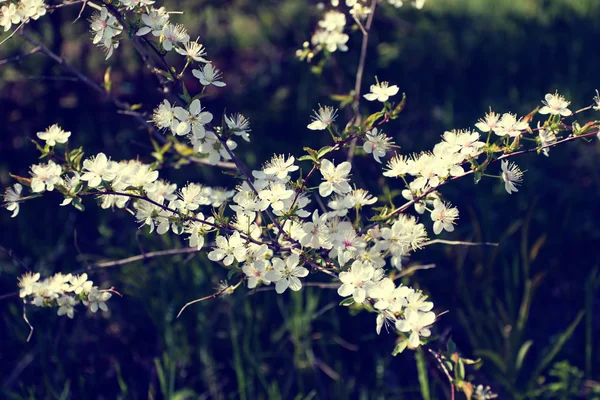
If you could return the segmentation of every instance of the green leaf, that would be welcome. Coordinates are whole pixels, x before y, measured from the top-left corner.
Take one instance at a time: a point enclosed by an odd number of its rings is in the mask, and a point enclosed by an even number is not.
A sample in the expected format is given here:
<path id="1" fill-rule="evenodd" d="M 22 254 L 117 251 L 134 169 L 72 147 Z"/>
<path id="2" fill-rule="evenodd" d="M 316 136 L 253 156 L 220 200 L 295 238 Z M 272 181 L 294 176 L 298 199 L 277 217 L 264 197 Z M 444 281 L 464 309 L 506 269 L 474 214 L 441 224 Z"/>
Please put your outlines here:
<path id="1" fill-rule="evenodd" d="M 521 346 L 518 352 L 515 364 L 516 369 L 518 372 L 521 368 L 525 357 L 528 351 L 531 347 L 533 343 L 533 341 L 532 340 L 528 340 Z"/>
<path id="2" fill-rule="evenodd" d="M 457 380 L 462 381 L 466 380 L 465 379 L 465 367 L 463 362 L 461 358 L 459 358 L 457 364 L 456 375 L 457 373 Z"/>
<path id="3" fill-rule="evenodd" d="M 371 115 L 366 119 L 364 124 L 365 128 L 365 132 L 366 131 L 370 130 L 373 125 L 374 125 L 376 121 L 385 115 L 385 111 L 380 111 Z"/>
<path id="4" fill-rule="evenodd" d="M 406 349 L 408 344 L 408 340 L 406 339 L 397 344 L 392 352 L 392 356 L 395 356 L 401 353 Z"/>
<path id="5" fill-rule="evenodd" d="M 495 352 L 491 350 L 476 350 L 474 353 L 477 355 L 482 357 L 492 362 L 501 372 L 506 373 L 506 365 L 504 360 L 502 356 L 499 355 Z"/>
<path id="6" fill-rule="evenodd" d="M 530 382 L 530 386 L 535 385 L 536 379 L 548 365 L 549 365 L 572 335 L 575 329 L 585 314 L 583 310 L 578 313 L 575 319 L 560 336 L 552 348 L 548 351 L 543 353 L 545 355 L 536 368 L 531 376 Z"/>
<path id="7" fill-rule="evenodd" d="M 330 152 L 331 152 L 332 147 L 331 146 L 327 146 L 318 150 L 317 154 L 317 158 L 320 159 Z"/>
<path id="8" fill-rule="evenodd" d="M 406 104 L 406 100 L 407 98 L 406 93 L 403 93 L 402 95 L 402 99 L 401 101 L 392 112 L 391 114 L 391 118 L 394 119 L 402 112 Z"/>
<path id="9" fill-rule="evenodd" d="M 354 304 L 355 302 L 353 298 L 354 297 L 348 297 L 350 298 L 346 298 L 339 303 L 340 306 L 350 306 Z"/>
<path id="10" fill-rule="evenodd" d="M 477 184 L 479 183 L 483 176 L 483 173 L 478 171 L 474 172 L 474 183 Z"/>
<path id="11" fill-rule="evenodd" d="M 72 198 L 71 204 L 79 211 L 83 212 L 85 209 L 84 205 L 82 203 L 80 198 L 76 197 Z"/>
<path id="12" fill-rule="evenodd" d="M 423 400 L 431 400 L 430 391 L 428 377 L 428 373 L 426 361 L 421 347 L 419 347 L 415 353 L 416 364 L 418 373 L 418 378 L 420 386 L 421 393 Z"/>
<path id="13" fill-rule="evenodd" d="M 29 178 L 20 177 L 20 176 L 9 173 L 9 176 L 14 179 L 18 181 L 20 183 L 28 187 L 31 185 L 31 179 Z"/>
<path id="14" fill-rule="evenodd" d="M 452 354 L 456 352 L 456 346 L 452 339 L 450 338 L 447 345 L 447 352 L 450 354 Z"/>
<path id="15" fill-rule="evenodd" d="M 112 86 L 112 81 L 110 76 L 111 74 L 111 66 L 109 66 L 106 70 L 104 74 L 103 81 L 104 88 L 108 94 L 111 90 Z"/>
<path id="16" fill-rule="evenodd" d="M 182 80 L 182 82 L 181 84 L 183 93 L 180 97 L 189 105 L 192 101 L 192 99 L 189 93 L 185 84 Z"/>

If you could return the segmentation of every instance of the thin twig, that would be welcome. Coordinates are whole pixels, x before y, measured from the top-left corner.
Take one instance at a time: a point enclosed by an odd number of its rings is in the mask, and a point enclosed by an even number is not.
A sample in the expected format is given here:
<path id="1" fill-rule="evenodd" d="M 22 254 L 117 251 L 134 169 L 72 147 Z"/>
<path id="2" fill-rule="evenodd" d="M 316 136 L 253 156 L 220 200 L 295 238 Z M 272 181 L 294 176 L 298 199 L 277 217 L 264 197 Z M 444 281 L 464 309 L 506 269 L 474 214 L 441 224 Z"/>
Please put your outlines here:
<path id="1" fill-rule="evenodd" d="M 210 295 L 192 301 L 185 304 L 179 312 L 176 317 L 177 319 L 181 315 L 184 310 L 189 306 L 206 300 L 213 299 L 219 296 L 233 287 L 238 285 L 241 280 L 235 284 L 229 285 Z"/>
<path id="2" fill-rule="evenodd" d="M 493 242 L 477 242 L 459 241 L 455 241 L 438 239 L 434 239 L 421 244 L 421 246 L 427 246 L 433 244 L 443 244 L 461 246 L 497 246 L 500 244 Z"/>
<path id="3" fill-rule="evenodd" d="M 12 250 L 8 249 L 1 245 L 0 246 L 0 250 L 4 251 L 11 258 L 16 262 L 23 268 L 29 272 L 31 272 L 31 269 L 18 257 L 14 254 Z"/>
<path id="4" fill-rule="evenodd" d="M 78 271 L 72 272 L 75 274 L 86 271 L 103 268 L 107 268 L 121 266 L 123 265 L 157 257 L 173 255 L 195 253 L 201 251 L 196 248 L 189 247 L 191 248 L 186 248 L 172 249 L 150 252 L 137 255 L 118 260 L 101 262 L 89 265 L 82 269 Z"/>
<path id="5" fill-rule="evenodd" d="M 29 335 L 28 336 L 26 342 L 29 342 L 33 334 L 34 330 L 33 326 L 32 326 L 27 317 L 26 312 L 26 304 L 24 300 L 23 307 L 23 313 L 22 315 L 25 322 L 26 322 L 30 329 Z"/>
<path id="6" fill-rule="evenodd" d="M 451 376 L 439 354 L 435 352 L 432 349 L 428 348 L 427 349 L 433 356 L 437 363 L 440 368 L 445 374 L 449 382 L 451 390 L 451 400 L 455 400 L 455 388 L 453 379 Z"/>
<path id="7" fill-rule="evenodd" d="M 41 51 L 41 47 L 40 46 L 36 46 L 29 51 L 25 53 L 15 56 L 0 60 L 0 66 L 1 66 L 14 62 L 21 62 L 26 58 L 32 55 L 36 54 Z"/>
<path id="8" fill-rule="evenodd" d="M 354 91 L 354 98 L 352 107 L 354 115 L 353 117 L 354 123 L 359 124 L 361 119 L 360 110 L 360 101 L 362 82 L 365 66 L 368 46 L 369 34 L 377 5 L 377 0 L 372 0 L 371 2 L 370 13 L 367 18 L 366 25 L 363 27 L 357 19 L 357 22 L 363 34 L 360 57 L 356 75 Z M 355 146 L 356 146 L 357 138 L 355 138 L 351 141 L 347 157 L 347 161 L 351 163 L 353 159 Z"/>
<path id="9" fill-rule="evenodd" d="M 398 275 L 396 275 L 395 279 L 399 279 L 414 272 L 418 270 L 423 270 L 432 269 L 436 267 L 436 264 L 426 264 L 424 265 L 415 265 L 402 270 Z"/>

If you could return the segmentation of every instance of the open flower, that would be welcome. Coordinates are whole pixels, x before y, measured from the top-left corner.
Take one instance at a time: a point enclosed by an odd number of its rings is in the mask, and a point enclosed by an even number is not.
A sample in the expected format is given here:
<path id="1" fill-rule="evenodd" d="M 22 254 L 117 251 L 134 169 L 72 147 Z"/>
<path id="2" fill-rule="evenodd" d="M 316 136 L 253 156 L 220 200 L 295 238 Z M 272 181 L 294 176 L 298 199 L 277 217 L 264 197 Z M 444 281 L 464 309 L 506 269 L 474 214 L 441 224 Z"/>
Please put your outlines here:
<path id="1" fill-rule="evenodd" d="M 318 112 L 313 110 L 314 116 L 310 117 L 314 120 L 307 126 L 308 129 L 313 130 L 325 130 L 336 118 L 337 114 L 337 110 L 330 106 L 326 106 L 324 107 L 320 107 Z"/>
<path id="2" fill-rule="evenodd" d="M 81 177 L 81 181 L 88 181 L 88 186 L 93 188 L 99 186 L 103 181 L 111 181 L 116 177 L 115 168 L 115 163 L 109 159 L 104 153 L 100 153 L 95 156 L 85 160 L 84 159 L 83 166 L 84 173 Z"/>
<path id="3" fill-rule="evenodd" d="M 249 120 L 241 114 L 237 113 L 232 115 L 229 117 L 224 115 L 224 119 L 227 125 L 231 132 L 237 135 L 242 137 L 245 141 L 249 142 L 250 140 L 249 136 L 249 132 L 251 132 Z"/>
<path id="4" fill-rule="evenodd" d="M 44 132 L 38 132 L 37 134 L 38 138 L 45 141 L 49 146 L 54 146 L 58 143 L 62 144 L 66 143 L 72 132 L 66 132 L 59 127 L 58 124 L 54 124 L 46 129 Z"/>
<path id="5" fill-rule="evenodd" d="M 302 284 L 299 278 L 304 277 L 308 275 L 308 271 L 305 267 L 298 266 L 299 262 L 299 254 L 293 253 L 284 261 L 279 258 L 273 258 L 272 260 L 273 270 L 269 271 L 265 276 L 266 279 L 273 282 L 276 282 L 276 293 L 281 294 L 289 288 L 293 291 L 298 291 L 302 288 Z"/>
<path id="6" fill-rule="evenodd" d="M 500 118 L 500 114 L 493 112 L 490 109 L 490 112 L 486 114 L 484 118 L 479 120 L 475 125 L 476 128 L 483 132 L 489 132 L 493 131 L 496 127 Z"/>
<path id="7" fill-rule="evenodd" d="M 327 197 L 333 192 L 340 194 L 345 194 L 351 191 L 351 187 L 348 182 L 349 180 L 348 176 L 351 169 L 351 164 L 347 161 L 340 164 L 336 167 L 331 161 L 324 159 L 321 164 L 321 173 L 325 182 L 322 182 L 319 186 L 319 193 L 321 197 Z"/>
<path id="8" fill-rule="evenodd" d="M 175 25 L 170 23 L 166 23 L 163 27 L 162 32 L 160 38 L 163 48 L 167 51 L 171 51 L 176 44 L 181 43 L 189 42 L 190 38 L 184 26 L 179 24 Z"/>
<path id="9" fill-rule="evenodd" d="M 365 141 L 363 145 L 363 149 L 367 154 L 372 154 L 376 162 L 381 163 L 380 157 L 384 157 L 393 144 L 392 140 L 382 132 L 378 132 L 378 128 L 374 128 L 365 135 Z"/>
<path id="10" fill-rule="evenodd" d="M 19 212 L 19 202 L 21 198 L 22 186 L 20 183 L 16 183 L 11 187 L 7 188 L 4 195 L 4 201 L 6 204 L 7 211 L 12 211 L 11 219 L 17 216 Z"/>
<path id="11" fill-rule="evenodd" d="M 514 163 L 503 160 L 501 164 L 502 173 L 501 178 L 505 183 L 505 187 L 506 191 L 510 194 L 513 192 L 518 192 L 516 185 L 522 182 L 523 173 L 518 166 Z"/>
<path id="12" fill-rule="evenodd" d="M 375 84 L 370 86 L 370 93 L 363 95 L 366 100 L 371 101 L 377 100 L 381 102 L 386 102 L 389 98 L 389 97 L 393 96 L 397 94 L 399 90 L 398 86 L 395 85 L 389 86 L 389 82 L 383 81 L 385 82 L 378 82 Z"/>
<path id="13" fill-rule="evenodd" d="M 435 234 L 440 234 L 444 229 L 449 232 L 454 231 L 454 227 L 455 221 L 458 217 L 459 213 L 457 207 L 449 207 L 441 201 L 439 199 L 435 199 L 433 204 L 435 209 L 431 213 L 431 218 L 434 222 L 433 230 Z"/>
<path id="14" fill-rule="evenodd" d="M 239 262 L 244 261 L 247 251 L 238 231 L 235 231 L 228 239 L 223 236 L 219 236 L 215 239 L 217 247 L 213 251 L 208 254 L 208 258 L 212 261 L 219 261 L 223 260 L 223 264 L 227 266 L 231 265 L 235 259 Z"/>
<path id="15" fill-rule="evenodd" d="M 354 262 L 350 270 L 346 271 L 340 273 L 339 278 L 343 284 L 338 289 L 338 294 L 343 297 L 352 296 L 355 302 L 360 304 L 365 301 L 367 292 L 366 291 L 366 287 L 368 283 L 372 282 L 375 270 L 373 267 L 365 265 L 361 262 Z"/>
<path id="16" fill-rule="evenodd" d="M 555 143 L 556 143 L 557 139 L 556 133 L 551 129 L 546 129 L 541 126 L 539 120 L 537 125 L 540 144 L 542 148 L 542 153 L 547 157 L 549 157 L 549 147 L 545 147 Z"/>
<path id="17" fill-rule="evenodd" d="M 212 84 L 217 87 L 223 87 L 227 85 L 223 82 L 218 80 L 222 78 L 221 72 L 217 69 L 213 67 L 211 63 L 207 63 L 202 69 L 196 69 L 192 70 L 193 76 L 197 78 L 203 86 L 208 86 Z"/>
<path id="18" fill-rule="evenodd" d="M 205 138 L 206 132 L 204 125 L 210 123 L 213 119 L 213 115 L 209 112 L 203 110 L 199 99 L 195 99 L 190 104 L 188 110 L 181 107 L 174 107 L 173 112 L 176 117 L 180 121 L 175 130 L 175 134 L 180 136 L 187 135 L 191 131 L 196 139 Z"/>
<path id="19" fill-rule="evenodd" d="M 435 322 L 435 314 L 432 312 L 427 312 L 423 313 L 412 310 L 406 310 L 405 319 L 401 319 L 396 322 L 396 329 L 402 332 L 410 332 L 409 341 L 408 343 L 411 348 L 417 348 L 420 344 L 420 337 L 428 337 L 432 334 L 428 327 Z"/>
<path id="20" fill-rule="evenodd" d="M 55 186 L 63 182 L 60 176 L 62 172 L 62 168 L 60 164 L 56 164 L 51 160 L 46 164 L 33 165 L 31 168 L 31 190 L 34 192 L 53 191 Z"/>
<path id="21" fill-rule="evenodd" d="M 198 43 L 197 40 L 195 42 L 190 41 L 183 43 L 183 48 L 178 48 L 180 47 L 174 48 L 176 52 L 189 58 L 197 62 L 209 63 L 204 57 L 206 55 L 206 51 L 203 45 Z"/>
<path id="22" fill-rule="evenodd" d="M 570 104 L 570 101 L 565 100 L 564 96 L 560 95 L 557 93 L 553 94 L 549 93 L 545 95 L 545 100 L 541 102 L 545 105 L 538 112 L 543 115 L 547 114 L 556 115 L 569 116 L 573 113 L 567 108 Z"/>
<path id="23" fill-rule="evenodd" d="M 494 133 L 500 136 L 505 136 L 516 137 L 521 135 L 522 131 L 527 129 L 529 126 L 527 122 L 523 122 L 521 118 L 517 119 L 515 114 L 508 113 L 504 113 L 501 118 L 493 129 Z"/>
<path id="24" fill-rule="evenodd" d="M 141 19 L 145 26 L 141 27 L 136 33 L 137 36 L 142 36 L 147 34 L 151 32 L 154 37 L 161 37 L 163 27 L 167 24 L 169 20 L 169 16 L 164 7 L 160 7 L 159 9 L 151 9 L 148 14 L 142 14 Z"/>

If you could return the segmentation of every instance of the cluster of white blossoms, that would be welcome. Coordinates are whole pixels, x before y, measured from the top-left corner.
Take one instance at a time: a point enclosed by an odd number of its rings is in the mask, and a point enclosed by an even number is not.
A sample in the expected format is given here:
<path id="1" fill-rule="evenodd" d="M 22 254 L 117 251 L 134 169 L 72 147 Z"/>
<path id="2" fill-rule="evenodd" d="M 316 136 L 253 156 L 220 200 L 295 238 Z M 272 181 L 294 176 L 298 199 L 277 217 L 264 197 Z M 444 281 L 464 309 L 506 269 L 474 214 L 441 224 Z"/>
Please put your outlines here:
<path id="1" fill-rule="evenodd" d="M 158 129 L 170 131 L 175 136 L 181 136 L 186 137 L 196 153 L 206 155 L 210 164 L 215 166 L 221 159 L 232 160 L 230 152 L 237 147 L 237 143 L 230 138 L 225 139 L 218 134 L 222 127 L 217 127 L 217 132 L 208 129 L 207 125 L 213 120 L 213 114 L 203 109 L 199 99 L 193 100 L 187 108 L 172 105 L 166 98 L 154 111 L 152 121 Z M 249 142 L 250 125 L 248 120 L 240 114 L 235 114 L 224 117 L 227 132 L 241 137 Z M 208 63 L 205 67 L 212 67 Z"/>
<path id="2" fill-rule="evenodd" d="M 382 173 L 386 178 L 399 178 L 405 186 L 401 196 L 408 202 L 400 208 L 376 207 L 378 198 L 352 183 L 352 164 L 349 160 L 336 163 L 333 153 L 358 140 L 364 152 L 381 164 L 396 145 L 378 126 L 394 118 L 403 105 L 395 106 L 388 101 L 399 92 L 398 86 L 377 79 L 363 99 L 383 104 L 383 109 L 363 122 L 341 130 L 335 124 L 338 110 L 330 106 L 319 106 L 307 128 L 314 131 L 328 130 L 336 143 L 299 159 L 312 161 L 312 170 L 304 177 L 295 157 L 278 154 L 248 175 L 240 169 L 243 180 L 234 190 L 214 188 L 191 182 L 182 186 L 161 180 L 155 167 L 136 160 L 113 161 L 102 152 L 82 160 L 82 153 L 59 163 L 57 158 L 31 166 L 31 178 L 22 178 L 4 194 L 4 206 L 16 216 L 23 198 L 23 185 L 27 185 L 35 195 L 56 190 L 65 197 L 61 205 L 70 204 L 80 209 L 83 196 L 96 195 L 102 208 L 126 209 L 135 216 L 137 224 L 161 235 L 171 232 L 182 237 L 193 248 L 206 251 L 209 259 L 240 275 L 239 283 L 224 288 L 231 292 L 245 281 L 249 289 L 273 284 L 277 293 L 300 290 L 310 270 L 323 272 L 341 282 L 338 291 L 344 305 L 357 304 L 377 312 L 375 328 L 379 335 L 384 325 L 404 334 L 406 346 L 416 348 L 431 335 L 430 328 L 436 319 L 432 303 L 423 292 L 395 283 L 385 265 L 401 269 L 413 252 L 422 248 L 428 240 L 428 231 L 424 223 L 408 213 L 411 205 L 418 214 L 429 213 L 434 234 L 454 231 L 459 215 L 459 210 L 443 199 L 437 189 L 450 180 L 470 173 L 483 175 L 483 170 L 490 162 L 501 161 L 501 178 L 508 193 L 517 192 L 524 173 L 514 164 L 503 159 L 519 147 L 519 138 L 537 131 L 535 140 L 544 154 L 548 155 L 548 146 L 558 142 L 562 118 L 570 116 L 569 102 L 557 93 L 546 95 L 539 113 L 550 118 L 534 130 L 529 127 L 530 118 L 519 118 L 513 113 L 497 114 L 491 111 L 474 126 L 479 130 L 453 130 L 445 132 L 432 150 L 407 156 L 396 154 L 389 159 Z M 215 126 L 213 114 L 203 108 L 200 100 L 209 86 L 224 87 L 220 72 L 208 59 L 203 45 L 191 39 L 184 27 L 170 22 L 170 16 L 164 7 L 154 9 L 152 0 L 124 0 L 117 6 L 102 7 L 91 19 L 93 42 L 105 48 L 110 58 L 127 23 L 127 29 L 160 51 L 185 56 L 186 65 L 179 75 L 174 71 L 163 71 L 173 81 L 180 80 L 188 66 L 203 88 L 201 93 L 192 96 L 186 89 L 180 99 L 164 100 L 153 111 L 152 121 L 158 129 L 187 140 L 195 153 L 206 155 L 210 164 L 218 164 L 221 159 L 232 160 L 241 168 L 233 152 L 236 148 L 235 135 L 249 142 L 250 122 L 241 114 L 224 115 L 220 126 Z M 60 315 L 73 316 L 75 304 L 82 302 L 93 311 L 104 310 L 111 291 L 98 290 L 86 277 L 59 274 L 40 282 L 40 274 L 26 274 L 19 280 L 20 296 L 36 306 L 58 306 Z M 362 29 L 361 21 L 371 13 L 370 2 L 360 0 L 331 0 L 334 9 L 324 11 L 310 45 L 306 42 L 300 56 L 310 59 L 319 51 L 346 51 L 349 37 L 344 31 L 350 18 Z M 66 143 L 72 134 L 55 125 L 36 135 L 45 142 L 43 157 L 52 154 L 55 146 Z M 317 188 L 308 188 L 307 183 L 315 172 L 321 175 Z M 139 19 L 123 18 L 122 10 L 133 11 Z M 387 0 L 391 5 L 402 6 L 402 0 Z M 420 9 L 426 1 L 414 0 L 413 5 Z M 375 127 L 375 121 L 384 116 L 384 120 Z M 594 108 L 600 109 L 600 96 Z"/>
<path id="3" fill-rule="evenodd" d="M 20 289 L 19 295 L 26 303 L 34 305 L 38 307 L 54 307 L 58 308 L 57 313 L 59 316 L 66 315 L 70 318 L 74 318 L 75 308 L 80 303 L 86 306 L 94 313 L 99 310 L 108 311 L 106 303 L 112 296 L 111 290 L 101 290 L 90 281 L 86 273 L 80 275 L 64 274 L 58 273 L 44 280 L 40 280 L 40 273 L 25 273 L 19 280 L 18 285 Z"/>
<path id="4" fill-rule="evenodd" d="M 114 15 L 110 13 L 106 7 L 102 7 L 101 9 L 93 14 L 89 20 L 91 29 L 93 36 L 92 43 L 104 49 L 106 53 L 106 59 L 110 58 L 114 51 L 119 45 L 119 40 L 118 36 L 123 32 L 123 27 Z"/>
<path id="5" fill-rule="evenodd" d="M 304 42 L 302 48 L 296 51 L 296 56 L 301 60 L 306 60 L 309 62 L 318 54 L 325 50 L 327 55 L 337 51 L 346 52 L 348 48 L 347 44 L 351 36 L 344 32 L 348 23 L 347 19 L 354 20 L 355 24 L 353 28 L 364 31 L 363 23 L 372 12 L 372 2 L 365 0 L 329 0 L 333 9 L 326 9 L 325 3 L 319 3 L 318 9 L 323 11 L 321 18 L 317 23 L 317 27 L 310 40 Z M 417 9 L 422 9 L 427 0 L 410 0 L 410 3 Z M 388 3 L 398 8 L 402 6 L 405 1 L 399 0 L 387 0 Z M 382 0 L 375 0 L 379 2 Z"/>
<path id="6" fill-rule="evenodd" d="M 17 25 L 26 23 L 31 19 L 36 20 L 45 15 L 47 11 L 47 8 L 43 0 L 30 0 L 8 1 L 4 0 L 0 2 L 0 24 L 4 29 L 5 32 L 11 29 L 11 25 Z"/>

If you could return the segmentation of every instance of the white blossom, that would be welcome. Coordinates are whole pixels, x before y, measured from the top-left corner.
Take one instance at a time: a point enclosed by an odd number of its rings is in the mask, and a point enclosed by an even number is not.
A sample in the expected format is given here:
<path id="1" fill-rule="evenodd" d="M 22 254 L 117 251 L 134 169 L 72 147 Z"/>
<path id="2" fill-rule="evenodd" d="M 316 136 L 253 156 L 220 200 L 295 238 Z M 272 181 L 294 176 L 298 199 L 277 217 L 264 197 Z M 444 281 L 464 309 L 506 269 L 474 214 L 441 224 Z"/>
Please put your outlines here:
<path id="1" fill-rule="evenodd" d="M 151 32 L 154 37 L 160 37 L 162 33 L 163 27 L 168 23 L 169 19 L 169 15 L 163 6 L 158 9 L 152 9 L 146 14 L 142 14 L 141 19 L 144 25 L 136 33 L 137 36 L 142 36 L 147 34 Z"/>
<path id="2" fill-rule="evenodd" d="M 251 131 L 250 127 L 250 123 L 248 119 L 242 115 L 238 113 L 230 115 L 230 117 L 226 116 L 224 118 L 227 125 L 231 132 L 237 135 L 242 137 L 245 141 L 250 142 L 249 133 Z"/>
<path id="3" fill-rule="evenodd" d="M 378 132 L 378 128 L 374 128 L 365 134 L 365 141 L 363 145 L 363 149 L 367 154 L 372 154 L 376 162 L 381 163 L 380 157 L 384 157 L 394 143 L 391 141 L 393 140 L 381 132 Z"/>
<path id="4" fill-rule="evenodd" d="M 173 25 L 175 24 L 167 23 L 162 27 L 162 32 L 160 36 L 160 40 L 162 44 L 163 49 L 167 51 L 171 51 L 176 44 L 180 43 L 184 43 L 189 42 L 190 38 L 184 26 L 179 24 Z"/>
<path id="5" fill-rule="evenodd" d="M 339 274 L 339 278 L 342 284 L 338 289 L 338 294 L 343 297 L 352 296 L 355 302 L 360 304 L 364 302 L 366 298 L 366 288 L 368 283 L 372 281 L 375 270 L 372 266 L 367 266 L 360 262 L 354 262 L 349 271 L 344 271 Z"/>
<path id="6" fill-rule="evenodd" d="M 336 167 L 331 161 L 325 159 L 321 162 L 321 166 L 320 170 L 324 181 L 319 186 L 319 193 L 321 197 L 328 197 L 333 192 L 340 194 L 345 194 L 351 191 L 351 187 L 348 182 L 349 180 L 348 176 L 351 170 L 351 164 L 348 162 L 343 162 Z"/>
<path id="7" fill-rule="evenodd" d="M 203 45 L 198 43 L 196 39 L 196 41 L 189 41 L 183 43 L 183 48 L 179 47 L 175 47 L 175 51 L 179 54 L 183 55 L 197 62 L 208 63 L 208 61 L 203 57 L 206 56 L 206 51 Z"/>
<path id="8" fill-rule="evenodd" d="M 389 160 L 386 166 L 387 170 L 383 172 L 383 175 L 387 177 L 400 177 L 410 173 L 410 172 L 414 170 L 415 163 L 414 160 L 408 157 L 400 155 L 396 155 L 391 159 Z"/>
<path id="9" fill-rule="evenodd" d="M 506 160 L 502 160 L 501 165 L 502 175 L 501 173 L 501 178 L 504 182 L 506 191 L 510 194 L 513 192 L 519 192 L 516 186 L 522 182 L 523 173 L 518 166 L 514 163 L 510 163 Z"/>
<path id="10" fill-rule="evenodd" d="M 232 264 L 235 259 L 239 262 L 244 261 L 247 251 L 238 231 L 236 231 L 228 238 L 221 236 L 217 236 L 216 241 L 216 248 L 208 254 L 208 258 L 212 261 L 223 261 L 224 266 L 228 266 Z"/>
<path id="11" fill-rule="evenodd" d="M 59 127 L 58 124 L 54 124 L 46 129 L 44 132 L 38 132 L 37 134 L 38 138 L 45 141 L 49 146 L 54 146 L 58 143 L 62 144 L 66 143 L 72 132 L 66 132 Z"/>
<path id="12" fill-rule="evenodd" d="M 56 164 L 51 160 L 46 164 L 33 165 L 31 168 L 31 190 L 37 193 L 45 191 L 53 191 L 55 186 L 61 184 L 62 180 L 60 176 L 62 173 L 62 168 L 60 164 Z"/>
<path id="13" fill-rule="evenodd" d="M 543 115 L 549 114 L 554 115 L 569 116 L 573 114 L 568 108 L 571 102 L 565 100 L 564 96 L 560 95 L 557 93 L 553 94 L 549 93 L 545 95 L 545 100 L 541 102 L 545 105 L 538 112 Z"/>
<path id="14" fill-rule="evenodd" d="M 302 288 L 302 284 L 299 278 L 304 277 L 308 275 L 308 271 L 306 268 L 299 266 L 299 255 L 295 253 L 291 253 L 284 261 L 276 257 L 271 260 L 273 268 L 274 269 L 266 273 L 265 278 L 272 282 L 276 283 L 275 289 L 278 294 L 281 294 L 289 288 L 293 291 L 298 291 Z"/>
<path id="15" fill-rule="evenodd" d="M 213 115 L 209 112 L 203 110 L 199 99 L 195 99 L 190 104 L 187 110 L 182 107 L 176 107 L 172 110 L 175 116 L 180 122 L 175 129 L 175 134 L 181 136 L 186 135 L 191 132 L 192 132 L 194 139 L 201 139 L 205 137 L 206 133 L 205 125 L 209 123 L 213 120 Z"/>
<path id="16" fill-rule="evenodd" d="M 376 100 L 382 102 L 386 102 L 389 98 L 389 97 L 393 96 L 397 94 L 399 90 L 398 86 L 396 85 L 389 86 L 389 82 L 383 81 L 370 86 L 370 93 L 364 95 L 364 98 L 371 102 Z"/>
<path id="17" fill-rule="evenodd" d="M 217 87 L 223 87 L 227 85 L 220 81 L 222 77 L 222 73 L 218 69 L 214 68 L 211 63 L 207 63 L 200 69 L 193 69 L 192 72 L 193 76 L 197 78 L 203 86 L 208 86 L 212 84 Z"/>
<path id="18" fill-rule="evenodd" d="M 494 131 L 500 119 L 500 114 L 493 112 L 490 109 L 490 112 L 486 114 L 484 118 L 479 120 L 475 125 L 476 128 L 483 132 L 489 132 Z"/>
<path id="19" fill-rule="evenodd" d="M 109 292 L 105 291 L 101 291 L 95 287 L 89 292 L 88 299 L 83 301 L 84 305 L 89 305 L 90 309 L 95 314 L 99 309 L 106 312 L 108 309 L 106 303 L 113 295 Z"/>
<path id="20" fill-rule="evenodd" d="M 434 221 L 433 230 L 435 234 L 440 234 L 444 230 L 450 232 L 454 231 L 454 227 L 455 221 L 458 217 L 459 213 L 457 207 L 448 207 L 448 204 L 444 204 L 443 202 L 436 198 L 433 203 L 434 209 L 431 213 L 431 219 Z"/>
<path id="21" fill-rule="evenodd" d="M 345 14 L 335 10 L 332 10 L 327 12 L 323 15 L 323 19 L 318 22 L 319 26 L 327 31 L 336 31 L 341 32 L 346 24 L 346 18 Z"/>
<path id="22" fill-rule="evenodd" d="M 500 119 L 493 130 L 496 135 L 503 136 L 507 135 L 511 137 L 516 137 L 521 135 L 522 131 L 528 129 L 529 127 L 528 123 L 516 118 L 516 115 L 509 113 L 504 113 Z"/>
<path id="23" fill-rule="evenodd" d="M 396 329 L 402 332 L 410 332 L 409 340 L 408 343 L 411 348 L 417 348 L 420 344 L 420 337 L 428 337 L 432 334 L 428 327 L 434 323 L 436 318 L 434 312 L 429 312 L 423 313 L 411 310 L 407 310 L 403 319 L 398 320 L 396 323 Z"/>
<path id="24" fill-rule="evenodd" d="M 115 168 L 115 163 L 109 159 L 104 153 L 100 153 L 95 156 L 83 161 L 83 167 L 84 173 L 81 177 L 81 180 L 87 182 L 89 187 L 93 188 L 99 186 L 103 181 L 110 182 L 116 177 Z"/>
<path id="25" fill-rule="evenodd" d="M 308 129 L 313 130 L 324 130 L 336 119 L 337 115 L 337 110 L 330 106 L 326 106 L 324 107 L 320 107 L 318 111 L 313 111 L 314 115 L 310 117 L 314 120 L 307 126 Z"/>
<path id="26" fill-rule="evenodd" d="M 6 205 L 7 210 L 12 212 L 11 219 L 17 216 L 19 212 L 20 206 L 19 201 L 21 200 L 22 186 L 20 183 L 15 183 L 12 187 L 8 187 L 5 192 L 4 197 L 4 201 Z"/>
<path id="27" fill-rule="evenodd" d="M 537 125 L 538 131 L 538 135 L 541 147 L 546 147 L 541 150 L 543 154 L 547 157 L 549 157 L 549 150 L 550 150 L 547 146 L 556 143 L 557 139 L 556 133 L 550 128 L 545 128 L 540 125 L 540 121 L 539 120 Z"/>

